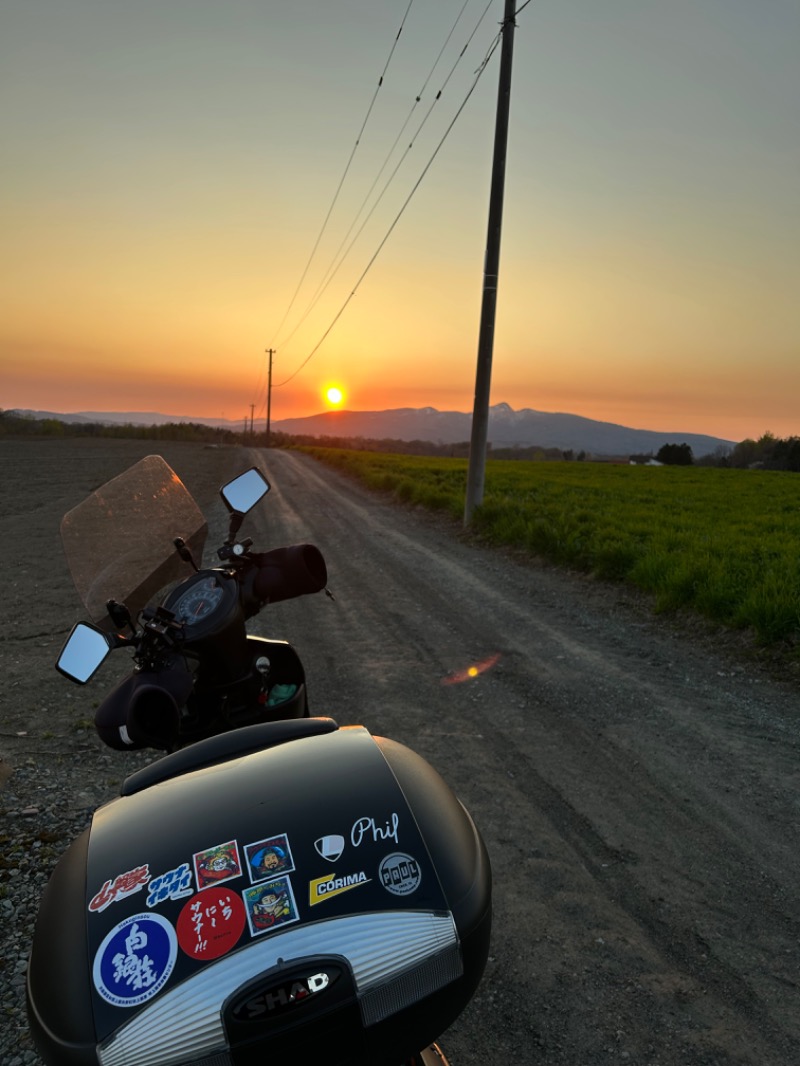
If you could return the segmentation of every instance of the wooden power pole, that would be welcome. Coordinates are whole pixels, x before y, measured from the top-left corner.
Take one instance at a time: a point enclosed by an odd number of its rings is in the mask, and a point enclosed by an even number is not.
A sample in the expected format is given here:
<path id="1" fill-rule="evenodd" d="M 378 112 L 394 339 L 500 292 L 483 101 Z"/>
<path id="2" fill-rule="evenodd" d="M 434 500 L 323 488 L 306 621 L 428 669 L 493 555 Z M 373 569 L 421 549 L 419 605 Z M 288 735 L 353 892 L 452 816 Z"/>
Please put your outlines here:
<path id="1" fill-rule="evenodd" d="M 272 372 L 274 349 L 271 348 L 266 350 L 269 357 L 268 368 L 267 401 L 266 426 L 266 446 L 270 447 L 271 419 L 271 402 L 272 380 Z"/>
<path id="2" fill-rule="evenodd" d="M 516 0 L 505 0 L 492 174 L 485 260 L 479 340 L 464 519 L 464 525 L 469 526 L 475 508 L 482 502 L 484 491 L 490 391 L 504 192 L 506 153 L 507 148 Z"/>

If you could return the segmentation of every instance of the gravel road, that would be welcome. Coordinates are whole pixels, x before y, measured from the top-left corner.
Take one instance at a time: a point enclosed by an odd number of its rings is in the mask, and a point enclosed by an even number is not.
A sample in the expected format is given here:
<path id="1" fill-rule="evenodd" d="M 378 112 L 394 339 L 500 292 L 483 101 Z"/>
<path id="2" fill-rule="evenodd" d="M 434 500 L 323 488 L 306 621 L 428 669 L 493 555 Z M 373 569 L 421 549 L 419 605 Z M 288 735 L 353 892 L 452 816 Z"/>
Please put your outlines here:
<path id="1" fill-rule="evenodd" d="M 225 518 L 213 498 L 217 485 L 254 462 L 265 469 L 274 489 L 244 527 L 260 549 L 309 540 L 324 551 L 335 601 L 321 595 L 275 605 L 259 615 L 253 631 L 292 640 L 306 663 L 313 711 L 402 741 L 433 763 L 470 810 L 487 842 L 493 865 L 495 925 L 490 961 L 476 998 L 440 1041 L 453 1066 L 495 1062 L 596 1066 L 616 1061 L 654 1066 L 789 1066 L 800 1061 L 800 941 L 798 807 L 800 712 L 797 682 L 778 682 L 747 661 L 652 616 L 640 600 L 620 590 L 479 547 L 448 522 L 388 503 L 299 453 L 136 442 L 0 442 L 7 496 L 0 517 L 12 575 L 0 615 L 0 650 L 6 682 L 0 695 L 3 851 L 0 855 L 0 1002 L 3 1012 L 0 1057 L 3 1066 L 38 1064 L 24 1021 L 24 970 L 37 897 L 57 855 L 125 776 L 148 759 L 104 751 L 86 724 L 115 673 L 108 664 L 88 689 L 78 689 L 54 674 L 52 660 L 80 610 L 58 547 L 59 516 L 107 479 L 156 449 L 175 468 L 211 519 L 210 547 L 215 547 Z"/>

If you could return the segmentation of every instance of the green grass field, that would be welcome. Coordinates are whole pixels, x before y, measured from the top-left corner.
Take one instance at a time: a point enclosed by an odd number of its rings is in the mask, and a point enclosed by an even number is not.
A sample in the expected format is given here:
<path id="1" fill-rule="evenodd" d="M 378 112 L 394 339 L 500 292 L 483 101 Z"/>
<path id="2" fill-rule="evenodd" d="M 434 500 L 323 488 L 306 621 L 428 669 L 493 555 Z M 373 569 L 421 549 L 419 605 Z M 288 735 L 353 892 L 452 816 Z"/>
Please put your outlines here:
<path id="1" fill-rule="evenodd" d="M 656 609 L 691 608 L 711 620 L 732 628 L 751 629 L 761 643 L 796 642 L 800 634 L 800 477 L 792 473 L 693 467 L 653 467 L 584 463 L 540 463 L 495 460 L 487 463 L 484 501 L 473 516 L 472 530 L 491 544 L 515 546 L 557 563 L 607 579 L 625 581 L 655 596 Z M 467 460 L 418 457 L 336 449 L 305 448 L 310 454 L 405 502 L 447 512 L 459 520 L 463 517 Z"/>

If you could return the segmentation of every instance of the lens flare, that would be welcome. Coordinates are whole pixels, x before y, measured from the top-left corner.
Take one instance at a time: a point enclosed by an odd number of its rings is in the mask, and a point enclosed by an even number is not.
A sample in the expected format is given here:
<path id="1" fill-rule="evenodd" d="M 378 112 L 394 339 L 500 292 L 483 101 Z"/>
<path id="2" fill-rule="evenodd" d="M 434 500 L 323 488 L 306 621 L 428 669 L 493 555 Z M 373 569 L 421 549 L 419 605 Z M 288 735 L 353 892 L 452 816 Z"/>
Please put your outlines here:
<path id="1" fill-rule="evenodd" d="M 449 675 L 442 680 L 442 684 L 447 685 L 459 684 L 473 679 L 495 666 L 501 657 L 501 653 L 495 653 L 480 662 L 468 666 Z"/>

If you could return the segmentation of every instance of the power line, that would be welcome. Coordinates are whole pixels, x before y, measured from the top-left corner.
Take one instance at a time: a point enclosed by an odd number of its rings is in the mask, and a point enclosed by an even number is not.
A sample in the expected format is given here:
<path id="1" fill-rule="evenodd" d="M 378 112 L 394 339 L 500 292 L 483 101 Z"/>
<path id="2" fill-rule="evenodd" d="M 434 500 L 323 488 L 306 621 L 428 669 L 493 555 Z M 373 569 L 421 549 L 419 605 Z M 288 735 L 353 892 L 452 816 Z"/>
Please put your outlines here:
<path id="1" fill-rule="evenodd" d="M 273 387 L 281 387 L 293 379 L 307 364 L 323 343 L 341 316 L 376 260 L 425 177 L 446 140 L 467 104 L 501 39 L 503 33 L 502 28 L 497 34 L 488 49 L 484 58 L 476 72 L 474 79 L 462 102 L 396 216 L 354 286 L 352 290 L 317 343 L 305 359 L 290 376 Z"/>
<path id="2" fill-rule="evenodd" d="M 276 332 L 278 337 L 295 301 L 306 276 L 327 226 L 367 124 L 374 107 L 376 100 L 389 66 L 413 2 L 409 0 L 401 25 L 396 35 L 360 129 L 326 215 L 298 284 Z"/>
<path id="3" fill-rule="evenodd" d="M 305 310 L 292 330 L 284 340 L 284 346 L 290 341 L 325 292 L 347 257 L 388 190 L 411 149 L 430 117 L 489 10 L 494 0 L 489 0 L 475 26 L 409 143 L 353 238 L 342 254 L 343 249 L 388 163 L 421 98 L 461 18 L 469 0 L 465 1 L 435 61 L 414 101 L 408 114 L 354 218 L 332 259 L 327 270 Z"/>

